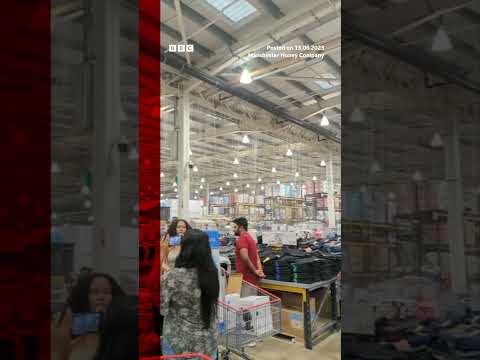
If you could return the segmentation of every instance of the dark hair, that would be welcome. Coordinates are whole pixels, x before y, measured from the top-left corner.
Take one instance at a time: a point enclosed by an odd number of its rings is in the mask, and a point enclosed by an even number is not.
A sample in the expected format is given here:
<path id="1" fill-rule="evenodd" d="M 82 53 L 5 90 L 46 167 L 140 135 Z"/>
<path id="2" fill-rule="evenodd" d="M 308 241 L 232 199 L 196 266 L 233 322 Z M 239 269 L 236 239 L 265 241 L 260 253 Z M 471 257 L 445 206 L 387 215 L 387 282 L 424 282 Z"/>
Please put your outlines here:
<path id="1" fill-rule="evenodd" d="M 188 222 L 186 220 L 180 219 L 176 219 L 172 221 L 168 228 L 167 232 L 171 238 L 172 237 L 177 236 L 177 232 L 176 229 L 179 221 L 180 222 L 184 222 L 186 225 L 187 231 L 192 229 Z"/>
<path id="2" fill-rule="evenodd" d="M 202 231 L 195 229 L 187 232 L 182 242 L 180 253 L 177 258 L 175 264 L 175 268 L 196 268 L 198 272 L 198 284 L 201 291 L 201 314 L 204 327 L 206 329 L 211 327 L 212 316 L 215 316 L 216 304 L 219 294 L 219 286 L 218 271 L 214 263 L 210 247 L 208 235 Z"/>
<path id="3" fill-rule="evenodd" d="M 74 313 L 85 313 L 91 311 L 90 307 L 89 296 L 90 288 L 93 281 L 98 278 L 104 278 L 110 283 L 112 294 L 112 300 L 126 295 L 114 278 L 110 275 L 102 273 L 91 273 L 80 277 L 76 285 L 72 288 L 72 292 L 67 301 L 67 307 Z M 59 320 L 59 324 L 63 319 L 65 314 L 64 310 Z"/>
<path id="4" fill-rule="evenodd" d="M 248 229 L 248 222 L 246 218 L 244 217 L 240 217 L 233 220 L 233 221 L 237 226 L 242 227 L 247 231 Z"/>

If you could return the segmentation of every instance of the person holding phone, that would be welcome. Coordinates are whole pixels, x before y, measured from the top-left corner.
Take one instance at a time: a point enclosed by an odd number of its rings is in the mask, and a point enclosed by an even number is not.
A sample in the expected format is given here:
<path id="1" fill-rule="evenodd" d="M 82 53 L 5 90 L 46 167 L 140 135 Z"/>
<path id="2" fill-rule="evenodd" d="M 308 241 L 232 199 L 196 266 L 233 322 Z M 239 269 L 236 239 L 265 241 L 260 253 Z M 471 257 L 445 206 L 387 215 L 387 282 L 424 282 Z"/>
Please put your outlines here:
<path id="1" fill-rule="evenodd" d="M 175 262 L 175 268 L 163 274 L 161 280 L 161 305 L 160 310 L 165 319 L 163 326 L 162 347 L 163 354 L 168 356 L 189 353 L 197 353 L 206 354 L 215 360 L 217 352 L 218 338 L 216 323 L 216 305 L 219 294 L 219 285 L 218 270 L 213 260 L 208 236 L 205 232 L 195 229 L 187 232 L 181 244 L 181 250 Z"/>
<path id="2" fill-rule="evenodd" d="M 89 360 L 94 358 L 99 346 L 99 336 L 103 317 L 113 300 L 117 300 L 126 296 L 124 292 L 115 280 L 109 274 L 93 273 L 79 278 L 77 283 L 73 288 L 65 309 L 57 322 L 54 333 L 56 360 L 72 360 L 76 359 Z"/>
<path id="3" fill-rule="evenodd" d="M 191 227 L 186 220 L 181 219 L 173 220 L 169 227 L 167 232 L 161 241 L 161 271 L 162 273 L 170 270 L 174 267 L 176 258 L 180 251 L 180 246 L 181 240 L 185 235 L 187 231 L 191 229 Z"/>

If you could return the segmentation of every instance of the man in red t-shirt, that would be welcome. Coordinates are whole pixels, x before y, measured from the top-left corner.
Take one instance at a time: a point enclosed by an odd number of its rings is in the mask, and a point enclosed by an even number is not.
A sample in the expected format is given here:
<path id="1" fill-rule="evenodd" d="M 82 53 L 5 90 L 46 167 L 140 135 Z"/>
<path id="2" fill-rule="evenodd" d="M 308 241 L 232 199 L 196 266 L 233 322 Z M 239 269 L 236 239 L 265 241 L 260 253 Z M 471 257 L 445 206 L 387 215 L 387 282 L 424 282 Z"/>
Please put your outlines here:
<path id="1" fill-rule="evenodd" d="M 244 280 L 253 284 L 257 285 L 260 279 L 265 277 L 259 255 L 258 254 L 256 243 L 248 232 L 248 222 L 246 218 L 241 217 L 234 220 L 233 223 L 233 228 L 236 236 L 239 236 L 236 242 L 235 250 L 236 260 L 236 268 L 238 272 L 242 274 Z"/>

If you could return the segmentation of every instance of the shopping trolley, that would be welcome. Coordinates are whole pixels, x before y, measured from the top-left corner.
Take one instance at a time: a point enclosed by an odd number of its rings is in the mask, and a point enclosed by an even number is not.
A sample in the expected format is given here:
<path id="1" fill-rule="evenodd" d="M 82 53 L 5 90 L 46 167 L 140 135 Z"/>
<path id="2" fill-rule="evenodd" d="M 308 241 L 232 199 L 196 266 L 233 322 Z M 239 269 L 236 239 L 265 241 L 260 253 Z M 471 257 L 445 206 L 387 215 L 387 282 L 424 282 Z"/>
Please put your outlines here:
<path id="1" fill-rule="evenodd" d="M 273 336 L 281 332 L 281 302 L 279 298 L 260 288 L 246 281 L 242 281 L 241 294 L 232 294 L 226 295 L 224 300 L 218 302 L 218 324 L 220 352 L 219 350 L 220 360 L 228 360 L 231 352 L 247 360 L 253 359 L 245 353 L 245 347 L 264 338 Z"/>
<path id="2" fill-rule="evenodd" d="M 158 360 L 177 359 L 193 359 L 208 360 L 212 360 L 211 358 L 205 355 L 196 353 L 191 353 L 187 354 L 182 354 L 174 355 L 151 357 L 143 357 L 139 360 Z"/>

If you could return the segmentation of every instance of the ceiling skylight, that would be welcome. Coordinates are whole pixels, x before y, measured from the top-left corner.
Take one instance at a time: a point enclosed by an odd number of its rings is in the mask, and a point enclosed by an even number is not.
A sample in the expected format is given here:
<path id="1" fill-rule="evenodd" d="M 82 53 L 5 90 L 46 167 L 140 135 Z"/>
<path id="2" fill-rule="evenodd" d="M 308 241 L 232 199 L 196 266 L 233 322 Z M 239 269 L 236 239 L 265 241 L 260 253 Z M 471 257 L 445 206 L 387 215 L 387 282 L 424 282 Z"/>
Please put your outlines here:
<path id="1" fill-rule="evenodd" d="M 239 22 L 251 15 L 257 11 L 255 7 L 246 0 L 205 0 L 208 4 L 212 6 L 217 10 L 224 14 L 227 18 L 235 23 Z"/>

